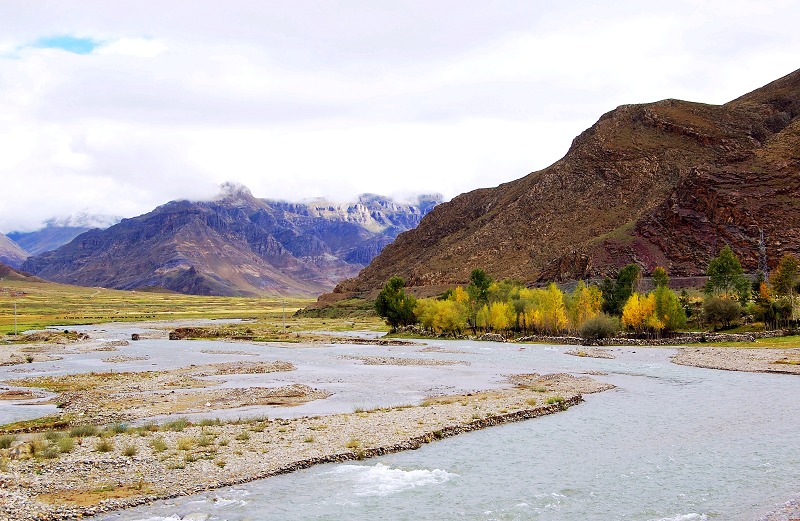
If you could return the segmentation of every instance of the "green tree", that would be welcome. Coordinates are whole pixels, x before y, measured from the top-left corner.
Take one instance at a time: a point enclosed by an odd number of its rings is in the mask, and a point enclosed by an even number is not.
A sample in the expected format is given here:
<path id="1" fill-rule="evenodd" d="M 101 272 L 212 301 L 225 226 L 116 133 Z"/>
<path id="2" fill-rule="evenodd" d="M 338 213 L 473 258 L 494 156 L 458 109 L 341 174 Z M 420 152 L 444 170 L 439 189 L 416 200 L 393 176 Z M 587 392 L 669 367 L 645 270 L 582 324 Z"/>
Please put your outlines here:
<path id="1" fill-rule="evenodd" d="M 679 297 L 665 285 L 660 285 L 654 290 L 653 294 L 655 298 L 655 313 L 657 318 L 664 326 L 664 331 L 674 331 L 682 329 L 686 326 L 687 318 L 684 308 L 680 301 Z"/>
<path id="2" fill-rule="evenodd" d="M 407 295 L 404 290 L 405 286 L 405 281 L 401 277 L 395 276 L 389 279 L 375 301 L 375 309 L 379 316 L 385 319 L 388 325 L 392 326 L 392 330 L 396 330 L 398 326 L 404 326 L 412 324 L 416 322 L 414 311 L 416 300 L 413 295 Z"/>
<path id="3" fill-rule="evenodd" d="M 470 283 L 467 288 L 467 291 L 472 299 L 481 304 L 488 304 L 489 290 L 493 280 L 483 269 L 477 268 L 471 272 L 470 279 Z"/>
<path id="4" fill-rule="evenodd" d="M 788 297 L 792 311 L 791 316 L 793 321 L 795 319 L 794 302 L 794 296 L 800 283 L 800 263 L 797 258 L 790 254 L 785 254 L 781 259 L 778 266 L 772 273 L 771 280 L 773 287 L 778 295 Z"/>
<path id="5" fill-rule="evenodd" d="M 601 288 L 603 293 L 603 311 L 607 313 L 619 316 L 622 315 L 623 309 L 631 295 L 637 290 L 639 281 L 641 276 L 641 270 L 637 264 L 630 264 L 621 269 L 617 276 L 616 281 L 612 282 L 610 279 L 606 278 Z"/>
<path id="6" fill-rule="evenodd" d="M 715 325 L 719 325 L 723 328 L 730 328 L 741 316 L 742 309 L 739 303 L 733 300 L 721 298 L 717 296 L 711 296 L 704 301 L 703 308 L 706 321 L 710 324 Z"/>
<path id="7" fill-rule="evenodd" d="M 653 271 L 652 275 L 653 283 L 656 288 L 663 287 L 668 287 L 669 283 L 669 277 L 667 272 L 665 268 L 659 266 Z"/>
<path id="8" fill-rule="evenodd" d="M 708 279 L 705 289 L 706 293 L 710 295 L 723 295 L 728 299 L 732 293 L 737 295 L 740 301 L 744 302 L 749 299 L 750 285 L 745 276 L 739 260 L 727 244 L 710 263 L 707 271 Z"/>

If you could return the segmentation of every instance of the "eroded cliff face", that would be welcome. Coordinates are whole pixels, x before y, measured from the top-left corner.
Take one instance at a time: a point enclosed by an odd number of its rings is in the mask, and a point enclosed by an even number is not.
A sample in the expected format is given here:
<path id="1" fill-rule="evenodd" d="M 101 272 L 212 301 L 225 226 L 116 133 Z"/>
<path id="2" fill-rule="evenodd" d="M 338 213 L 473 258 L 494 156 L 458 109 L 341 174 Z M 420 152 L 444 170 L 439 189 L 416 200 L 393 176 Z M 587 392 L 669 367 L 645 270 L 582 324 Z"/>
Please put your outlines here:
<path id="1" fill-rule="evenodd" d="M 494 188 L 471 191 L 435 208 L 414 230 L 402 234 L 355 278 L 340 283 L 336 293 L 365 292 L 380 287 L 391 275 L 402 275 L 411 286 L 430 286 L 466 283 L 471 270 L 480 266 L 497 277 L 512 277 L 529 283 L 611 274 L 632 261 L 648 272 L 662 265 L 675 276 L 703 275 L 710 260 L 726 242 L 732 246 L 748 271 L 757 269 L 760 230 L 764 231 L 769 263 L 774 266 L 784 252 L 800 252 L 800 70 L 755 91 L 722 106 L 670 100 L 640 105 L 624 105 L 610 112 L 576 138 L 566 156 L 548 168 Z"/>

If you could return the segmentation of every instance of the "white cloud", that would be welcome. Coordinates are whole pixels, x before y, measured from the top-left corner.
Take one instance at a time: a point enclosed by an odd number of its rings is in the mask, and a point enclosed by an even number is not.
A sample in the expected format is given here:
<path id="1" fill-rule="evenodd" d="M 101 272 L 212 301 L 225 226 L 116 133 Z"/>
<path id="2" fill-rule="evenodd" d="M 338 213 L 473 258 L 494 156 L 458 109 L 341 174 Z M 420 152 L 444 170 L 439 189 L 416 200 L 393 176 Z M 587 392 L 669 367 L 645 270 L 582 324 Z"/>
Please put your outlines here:
<path id="1" fill-rule="evenodd" d="M 167 49 L 167 45 L 161 41 L 143 38 L 123 38 L 100 45 L 94 52 L 95 54 L 115 55 L 145 58 L 154 58 L 163 52 Z"/>
<path id="2" fill-rule="evenodd" d="M 210 197 L 218 184 L 232 179 L 248 186 L 256 196 L 297 199 L 320 196 L 342 199 L 360 192 L 440 191 L 449 197 L 474 188 L 497 185 L 546 166 L 566 153 L 573 137 L 617 105 L 672 97 L 722 103 L 796 69 L 800 35 L 795 26 L 800 7 L 789 1 L 640 3 L 550 2 L 509 1 L 498 5 L 475 0 L 403 1 L 392 3 L 344 3 L 334 9 L 318 1 L 265 2 L 199 0 L 189 3 L 142 1 L 132 4 L 88 0 L 43 6 L 21 0 L 6 2 L 0 28 L 0 182 L 14 197 L 0 207 L 0 231 L 34 227 L 43 220 L 85 210 L 131 217 L 172 199 Z M 91 53 L 82 55 L 30 46 L 46 37 L 69 36 L 98 43 Z"/>

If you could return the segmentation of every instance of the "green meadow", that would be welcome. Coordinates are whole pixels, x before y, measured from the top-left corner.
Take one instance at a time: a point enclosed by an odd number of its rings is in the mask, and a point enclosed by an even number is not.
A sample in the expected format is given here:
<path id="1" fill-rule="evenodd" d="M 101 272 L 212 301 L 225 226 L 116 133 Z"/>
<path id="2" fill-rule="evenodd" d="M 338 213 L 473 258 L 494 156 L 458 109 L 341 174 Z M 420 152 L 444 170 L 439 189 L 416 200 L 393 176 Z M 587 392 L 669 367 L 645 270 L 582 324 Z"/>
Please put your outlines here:
<path id="1" fill-rule="evenodd" d="M 199 296 L 170 293 L 141 292 L 82 287 L 45 282 L 10 280 L 0 280 L 0 334 L 4 335 L 15 332 L 15 324 L 19 332 L 51 326 L 69 326 L 110 322 L 143 321 L 167 321 L 181 319 L 246 319 L 283 325 L 283 318 L 296 326 L 297 320 L 291 317 L 296 311 L 310 304 L 314 300 L 292 297 L 231 297 Z M 303 324 L 309 327 L 313 324 Z"/>

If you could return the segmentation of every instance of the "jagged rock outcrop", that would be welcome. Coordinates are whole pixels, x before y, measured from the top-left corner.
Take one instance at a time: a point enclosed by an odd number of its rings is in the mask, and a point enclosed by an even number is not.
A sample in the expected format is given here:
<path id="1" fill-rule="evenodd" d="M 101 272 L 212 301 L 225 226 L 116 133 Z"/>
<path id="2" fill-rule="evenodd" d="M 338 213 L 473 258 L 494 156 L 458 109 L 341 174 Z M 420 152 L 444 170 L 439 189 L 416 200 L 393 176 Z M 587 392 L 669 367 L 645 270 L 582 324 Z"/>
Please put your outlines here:
<path id="1" fill-rule="evenodd" d="M 320 201 L 297 203 L 257 199 L 241 185 L 225 184 L 219 197 L 207 202 L 173 201 L 137 218 L 125 219 L 105 230 L 94 229 L 82 234 L 61 248 L 26 260 L 24 269 L 45 279 L 78 285 L 110 287 L 120 289 L 163 288 L 187 294 L 220 295 L 245 295 L 274 294 L 315 295 L 331 289 L 337 281 L 354 275 L 400 232 L 418 223 L 429 206 L 441 201 L 439 196 L 422 196 L 417 204 L 401 204 L 373 195 L 365 195 L 355 204 L 344 205 Z"/>
<path id="2" fill-rule="evenodd" d="M 340 296 L 376 290 L 392 275 L 404 276 L 410 286 L 441 286 L 466 283 L 471 270 L 480 266 L 496 277 L 509 277 L 531 283 L 608 275 L 631 262 L 639 264 L 646 273 L 662 265 L 675 277 L 703 275 L 710 260 L 726 242 L 732 246 L 749 272 L 757 270 L 760 230 L 764 234 L 769 264 L 774 267 L 783 253 L 800 253 L 800 70 L 751 93 L 723 105 L 709 105 L 671 99 L 647 104 L 622 106 L 602 116 L 598 122 L 575 138 L 566 156 L 549 167 L 498 187 L 471 191 L 437 207 L 413 230 L 402 234 L 355 278 L 340 283 L 334 292 Z"/>

